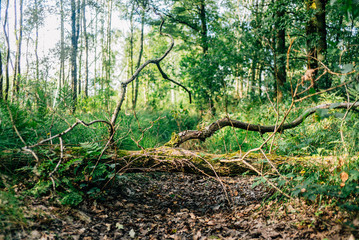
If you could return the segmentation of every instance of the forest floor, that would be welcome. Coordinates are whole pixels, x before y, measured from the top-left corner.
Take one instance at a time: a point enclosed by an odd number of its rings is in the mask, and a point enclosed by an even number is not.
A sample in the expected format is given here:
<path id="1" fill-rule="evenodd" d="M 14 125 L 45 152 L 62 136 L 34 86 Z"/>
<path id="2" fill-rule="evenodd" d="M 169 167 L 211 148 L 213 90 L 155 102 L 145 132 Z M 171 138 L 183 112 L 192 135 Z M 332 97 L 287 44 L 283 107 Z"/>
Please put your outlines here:
<path id="1" fill-rule="evenodd" d="M 13 230 L 11 236 L 0 234 L 0 239 L 82 239 L 87 240 L 104 239 L 353 239 L 358 233 L 346 223 L 348 216 L 334 207 L 313 205 L 301 200 L 281 201 L 270 200 L 262 201 L 273 193 L 262 185 L 252 188 L 254 178 L 250 176 L 232 177 L 221 178 L 221 182 L 212 178 L 193 174 L 152 172 L 131 174 L 118 184 L 112 187 L 104 200 L 86 200 L 79 206 L 75 208 L 64 207 L 59 204 L 49 203 L 48 198 L 36 199 L 28 198 L 25 213 L 31 220 L 30 226 L 24 229 Z M 359 225 L 359 221 L 355 221 L 350 224 Z"/>

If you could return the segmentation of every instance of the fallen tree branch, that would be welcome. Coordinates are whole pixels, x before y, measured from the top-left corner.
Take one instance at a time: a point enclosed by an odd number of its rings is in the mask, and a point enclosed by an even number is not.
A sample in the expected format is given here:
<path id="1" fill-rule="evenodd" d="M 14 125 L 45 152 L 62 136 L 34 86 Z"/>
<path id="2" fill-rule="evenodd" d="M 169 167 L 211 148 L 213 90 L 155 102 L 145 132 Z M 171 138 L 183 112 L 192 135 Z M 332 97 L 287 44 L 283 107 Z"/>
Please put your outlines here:
<path id="1" fill-rule="evenodd" d="M 166 144 L 167 146 L 178 147 L 183 143 L 189 140 L 194 139 L 198 139 L 202 141 L 212 136 L 214 133 L 223 128 L 229 126 L 249 131 L 253 131 L 261 133 L 273 132 L 277 130 L 281 132 L 287 129 L 291 129 L 296 127 L 303 122 L 306 118 L 314 113 L 319 109 L 329 109 L 350 108 L 359 107 L 359 103 L 358 102 L 354 103 L 340 103 L 324 104 L 320 105 L 310 108 L 305 111 L 296 119 L 289 123 L 285 123 L 281 125 L 273 125 L 269 126 L 252 124 L 231 119 L 227 117 L 216 121 L 206 127 L 202 130 L 187 130 L 173 135 L 170 141 Z"/>

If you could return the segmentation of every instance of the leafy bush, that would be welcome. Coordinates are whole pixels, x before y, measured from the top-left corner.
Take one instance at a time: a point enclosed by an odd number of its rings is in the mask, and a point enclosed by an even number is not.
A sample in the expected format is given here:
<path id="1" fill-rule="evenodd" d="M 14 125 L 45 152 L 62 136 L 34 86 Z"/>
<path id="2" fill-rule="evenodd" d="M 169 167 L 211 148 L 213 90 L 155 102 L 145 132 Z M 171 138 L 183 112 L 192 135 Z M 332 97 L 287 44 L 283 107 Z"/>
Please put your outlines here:
<path id="1" fill-rule="evenodd" d="M 277 185 L 294 197 L 304 197 L 310 201 L 314 201 L 320 204 L 330 201 L 339 206 L 348 210 L 355 211 L 359 211 L 359 202 L 355 200 L 359 197 L 359 157 L 354 157 L 350 159 L 347 157 L 346 161 L 342 158 L 327 160 L 331 163 L 313 163 L 299 164 L 295 166 L 291 164 L 283 164 L 278 168 L 282 176 L 268 177 L 277 183 Z M 262 181 L 259 177 L 257 181 Z"/>

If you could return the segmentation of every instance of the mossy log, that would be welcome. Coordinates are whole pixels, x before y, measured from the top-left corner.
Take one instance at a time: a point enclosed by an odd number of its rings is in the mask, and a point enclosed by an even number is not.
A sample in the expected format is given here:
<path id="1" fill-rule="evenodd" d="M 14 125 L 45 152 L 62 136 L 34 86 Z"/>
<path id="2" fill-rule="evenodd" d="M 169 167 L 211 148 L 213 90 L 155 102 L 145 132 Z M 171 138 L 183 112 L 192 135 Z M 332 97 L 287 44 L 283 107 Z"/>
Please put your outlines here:
<path id="1" fill-rule="evenodd" d="M 278 167 L 284 164 L 295 166 L 300 165 L 306 166 L 313 165 L 321 166 L 326 168 L 335 166 L 337 161 L 336 157 L 296 157 L 280 156 L 273 154 L 266 154 L 265 157 L 262 153 L 254 152 L 250 153 L 243 159 L 245 152 L 236 152 L 228 154 L 213 154 L 197 151 L 192 151 L 179 148 L 163 147 L 136 151 L 118 150 L 117 151 L 111 150 L 106 150 L 106 157 L 100 160 L 101 162 L 116 163 L 118 173 L 131 172 L 151 171 L 182 172 L 210 175 L 231 176 L 239 175 L 245 173 L 252 174 L 256 174 L 248 164 L 249 164 L 262 173 L 270 173 L 276 170 L 271 166 Z M 34 163 L 32 155 L 24 151 L 15 150 L 13 151 L 4 151 L 0 152 L 0 170 L 10 171 Z M 75 158 L 83 158 L 86 154 L 86 150 L 81 147 L 66 147 L 66 154 L 63 159 L 62 164 Z M 54 146 L 50 147 L 53 156 L 59 155 L 59 147 Z M 39 155 L 40 160 L 49 158 L 44 155 Z M 91 161 L 98 161 L 94 157 Z"/>
<path id="2" fill-rule="evenodd" d="M 161 147 L 160 148 L 141 150 L 143 151 L 118 151 L 115 158 L 117 163 L 127 171 L 170 171 L 206 174 L 213 176 L 217 174 L 221 176 L 232 176 L 245 173 L 252 174 L 256 173 L 249 166 L 242 161 L 242 158 L 245 154 L 245 152 L 236 152 L 229 154 L 212 154 L 196 151 L 192 151 L 179 148 Z M 315 162 L 323 162 L 312 158 L 289 157 L 274 155 L 276 154 L 266 154 L 266 156 L 260 153 L 249 153 L 243 160 L 251 165 L 260 171 L 267 172 L 275 171 L 271 165 L 277 167 L 282 164 L 292 164 L 293 166 L 297 164 L 309 164 Z M 268 163 L 269 160 L 271 164 Z"/>

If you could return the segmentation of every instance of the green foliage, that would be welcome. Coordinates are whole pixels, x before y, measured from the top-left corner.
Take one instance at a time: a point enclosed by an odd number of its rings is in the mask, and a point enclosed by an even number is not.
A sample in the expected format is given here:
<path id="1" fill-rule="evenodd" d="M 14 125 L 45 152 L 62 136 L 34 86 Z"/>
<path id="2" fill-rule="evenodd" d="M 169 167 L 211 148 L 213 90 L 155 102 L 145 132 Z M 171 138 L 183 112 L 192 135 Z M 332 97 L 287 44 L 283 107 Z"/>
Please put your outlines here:
<path id="1" fill-rule="evenodd" d="M 25 173 L 39 180 L 28 181 L 28 194 L 37 197 L 48 195 L 52 193 L 59 198 L 60 203 L 65 205 L 76 206 L 82 202 L 85 197 L 94 198 L 99 198 L 105 193 L 99 188 L 102 186 L 110 179 L 114 176 L 116 169 L 116 165 L 108 163 L 103 160 L 107 158 L 107 156 L 103 156 L 101 162 L 96 161 L 101 153 L 102 148 L 97 143 L 84 143 L 79 147 L 75 147 L 71 149 L 71 151 L 58 167 L 57 171 L 55 171 L 51 179 L 49 175 L 55 168 L 59 160 L 58 155 L 53 154 L 48 150 L 44 150 L 43 154 L 46 154 L 47 159 L 42 161 L 38 167 L 25 167 L 17 170 L 20 172 Z M 55 187 L 56 191 L 54 193 L 53 191 Z"/>
<path id="2" fill-rule="evenodd" d="M 61 204 L 65 205 L 76 206 L 80 204 L 83 200 L 82 195 L 78 192 L 74 191 L 70 191 L 72 192 L 66 193 L 61 194 L 62 198 L 60 200 Z"/>
<path id="3" fill-rule="evenodd" d="M 13 193 L 6 191 L 4 191 L 0 190 L 0 229 L 4 231 L 9 230 L 14 227 L 20 225 L 20 226 L 25 224 L 25 218 L 23 212 L 22 207 L 19 201 L 14 195 Z"/>
<path id="4" fill-rule="evenodd" d="M 277 182 L 279 186 L 284 187 L 293 197 L 303 197 L 311 201 L 321 202 L 330 200 L 339 206 L 348 210 L 359 211 L 359 203 L 355 200 L 359 195 L 359 157 L 355 157 L 351 159 L 346 159 L 346 164 L 342 165 L 344 159 L 340 158 L 333 162 L 327 163 L 333 167 L 317 167 L 321 165 L 308 163 L 304 165 L 298 165 L 296 166 L 285 164 L 278 167 L 283 177 L 278 177 L 271 179 Z M 347 173 L 348 179 L 344 178 Z"/>

